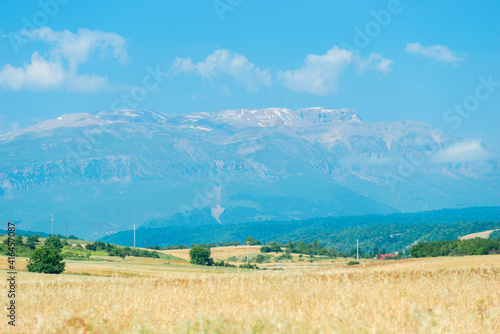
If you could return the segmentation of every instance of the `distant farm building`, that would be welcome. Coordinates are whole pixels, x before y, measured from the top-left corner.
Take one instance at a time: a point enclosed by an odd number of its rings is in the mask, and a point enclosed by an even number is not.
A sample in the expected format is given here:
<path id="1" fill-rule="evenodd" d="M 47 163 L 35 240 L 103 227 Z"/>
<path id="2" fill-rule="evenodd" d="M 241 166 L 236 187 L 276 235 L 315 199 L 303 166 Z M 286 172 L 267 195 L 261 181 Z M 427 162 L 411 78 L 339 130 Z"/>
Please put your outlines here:
<path id="1" fill-rule="evenodd" d="M 393 254 L 378 254 L 376 257 L 376 259 L 382 260 L 388 258 L 393 258 L 396 256 Z"/>

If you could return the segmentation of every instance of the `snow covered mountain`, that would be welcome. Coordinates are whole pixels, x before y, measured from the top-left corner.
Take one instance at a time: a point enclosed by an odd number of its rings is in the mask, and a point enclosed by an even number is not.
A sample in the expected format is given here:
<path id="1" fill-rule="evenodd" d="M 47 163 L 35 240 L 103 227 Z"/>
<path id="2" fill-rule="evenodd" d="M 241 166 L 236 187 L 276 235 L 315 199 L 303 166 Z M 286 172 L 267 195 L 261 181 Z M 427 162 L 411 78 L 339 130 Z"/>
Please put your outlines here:
<path id="1" fill-rule="evenodd" d="M 3 220 L 18 220 L 22 229 L 50 231 L 49 215 L 53 212 L 56 219 L 55 232 L 63 233 L 68 222 L 69 232 L 96 239 L 108 233 L 131 228 L 133 221 L 138 225 L 221 224 L 274 219 L 283 220 L 326 216 L 401 212 L 481 205 L 500 205 L 500 164 L 478 140 L 460 139 L 447 136 L 421 122 L 364 123 L 355 110 L 314 108 L 296 110 L 269 108 L 265 109 L 245 109 L 173 115 L 147 110 L 104 111 L 96 114 L 69 114 L 40 123 L 30 128 L 0 135 L 0 215 Z"/>

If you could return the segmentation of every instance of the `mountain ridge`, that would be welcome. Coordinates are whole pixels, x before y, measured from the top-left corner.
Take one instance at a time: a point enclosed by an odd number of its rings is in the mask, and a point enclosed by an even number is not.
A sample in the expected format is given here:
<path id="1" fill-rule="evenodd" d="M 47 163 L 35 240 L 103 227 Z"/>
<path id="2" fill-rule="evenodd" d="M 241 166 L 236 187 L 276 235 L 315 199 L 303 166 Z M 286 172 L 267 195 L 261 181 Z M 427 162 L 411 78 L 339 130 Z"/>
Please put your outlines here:
<path id="1" fill-rule="evenodd" d="M 482 159 L 486 150 L 480 142 L 446 136 L 429 125 L 416 121 L 366 123 L 354 109 L 329 109 L 317 107 L 292 110 L 284 108 L 244 109 L 169 115 L 145 109 L 68 114 L 42 122 L 32 127 L 0 136 L 0 218 L 23 221 L 27 227 L 42 230 L 52 212 L 63 221 L 73 223 L 83 237 L 97 237 L 124 229 L 134 221 L 139 225 L 153 219 L 165 220 L 182 216 L 185 224 L 244 222 L 268 220 L 306 219 L 315 216 L 405 212 L 454 207 L 500 204 L 500 174 L 498 161 L 492 158 Z M 477 150 L 479 154 L 468 154 L 469 160 L 464 159 L 463 147 Z M 480 189 L 480 193 L 472 194 L 469 189 Z"/>

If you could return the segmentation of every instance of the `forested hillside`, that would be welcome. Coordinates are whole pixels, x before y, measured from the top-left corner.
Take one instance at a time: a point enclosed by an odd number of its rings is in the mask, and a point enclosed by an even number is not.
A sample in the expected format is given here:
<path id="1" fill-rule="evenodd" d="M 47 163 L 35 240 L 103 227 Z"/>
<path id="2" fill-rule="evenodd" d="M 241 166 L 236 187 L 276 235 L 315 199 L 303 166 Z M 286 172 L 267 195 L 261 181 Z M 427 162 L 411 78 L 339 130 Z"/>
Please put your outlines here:
<path id="1" fill-rule="evenodd" d="M 375 247 L 384 248 L 389 251 L 402 249 L 420 241 L 452 240 L 464 235 L 471 233 L 500 228 L 500 208 L 496 207 L 489 208 L 475 208 L 431 211 L 406 214 L 379 215 L 318 218 L 299 221 L 279 222 L 273 221 L 256 223 L 196 226 L 177 226 L 158 228 L 141 228 L 136 231 L 136 239 L 141 246 L 149 245 L 170 246 L 168 245 L 230 242 L 236 240 L 242 242 L 246 237 L 251 236 L 264 242 L 274 241 L 284 243 L 291 241 L 311 242 L 315 239 L 323 245 L 334 248 L 339 251 L 350 252 L 358 238 L 361 248 L 370 251 Z M 133 241 L 133 231 L 126 231 L 103 237 L 102 241 L 124 245 L 131 245 Z"/>
<path id="2" fill-rule="evenodd" d="M 438 241 L 421 242 L 411 247 L 410 251 L 411 257 L 426 257 L 449 256 L 479 255 L 496 254 L 500 254 L 500 239 L 486 239 L 477 238 L 466 240 Z"/>

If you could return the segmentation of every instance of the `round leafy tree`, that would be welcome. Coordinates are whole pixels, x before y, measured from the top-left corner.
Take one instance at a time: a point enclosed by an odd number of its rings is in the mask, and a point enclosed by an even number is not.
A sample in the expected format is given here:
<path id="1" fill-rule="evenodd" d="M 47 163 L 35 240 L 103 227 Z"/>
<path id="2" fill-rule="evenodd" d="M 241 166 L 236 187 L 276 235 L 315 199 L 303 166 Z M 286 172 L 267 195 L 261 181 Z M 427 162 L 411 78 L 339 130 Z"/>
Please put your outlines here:
<path id="1" fill-rule="evenodd" d="M 210 258 L 211 252 L 210 250 L 204 247 L 200 246 L 195 246 L 189 251 L 190 261 L 191 263 L 201 265 L 211 265 L 212 263 L 212 259 Z"/>
<path id="2" fill-rule="evenodd" d="M 49 237 L 45 240 L 44 245 L 50 247 L 52 247 L 58 250 L 60 250 L 64 247 L 63 246 L 59 238 L 54 236 L 53 237 Z"/>
<path id="3" fill-rule="evenodd" d="M 18 246 L 22 246 L 24 245 L 22 236 L 16 236 L 15 239 L 15 245 Z"/>
<path id="4" fill-rule="evenodd" d="M 282 252 L 282 249 L 280 245 L 278 244 L 273 244 L 270 248 L 270 252 Z"/>
<path id="5" fill-rule="evenodd" d="M 29 237 L 26 243 L 26 245 L 29 249 L 34 250 L 36 247 L 36 243 L 32 240 L 34 239 L 29 239 Z"/>
<path id="6" fill-rule="evenodd" d="M 60 252 L 56 248 L 47 246 L 42 247 L 34 250 L 31 255 L 29 259 L 27 267 L 30 272 L 34 272 L 54 274 L 59 274 L 63 272 L 65 268 L 65 263 L 63 262 L 63 258 Z"/>
<path id="7" fill-rule="evenodd" d="M 244 245 L 259 245 L 261 244 L 259 240 L 257 240 L 252 237 L 247 237 L 244 241 Z"/>
<path id="8" fill-rule="evenodd" d="M 38 235 L 31 235 L 33 236 L 28 236 L 27 239 L 26 246 L 31 249 L 34 250 L 36 247 L 36 243 L 40 241 L 39 240 Z"/>

